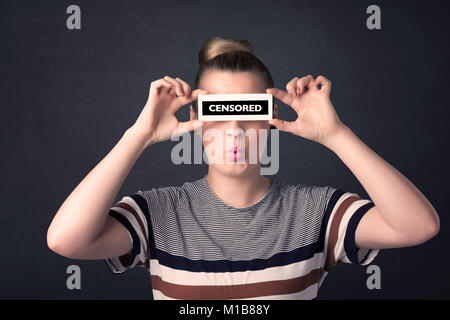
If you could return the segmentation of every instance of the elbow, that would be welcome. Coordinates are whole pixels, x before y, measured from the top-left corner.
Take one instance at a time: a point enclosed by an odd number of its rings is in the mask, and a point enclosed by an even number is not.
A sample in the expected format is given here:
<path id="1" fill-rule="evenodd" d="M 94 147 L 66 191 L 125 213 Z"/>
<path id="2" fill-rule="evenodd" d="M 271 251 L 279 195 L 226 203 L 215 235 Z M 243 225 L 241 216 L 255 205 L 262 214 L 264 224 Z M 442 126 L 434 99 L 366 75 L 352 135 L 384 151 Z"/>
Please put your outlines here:
<path id="1" fill-rule="evenodd" d="M 440 228 L 440 221 L 439 216 L 435 210 L 433 210 L 433 215 L 432 213 L 433 219 L 433 220 L 430 224 L 429 231 L 430 239 L 434 237 L 439 234 Z"/>
<path id="2" fill-rule="evenodd" d="M 52 226 L 53 225 L 50 225 L 47 231 L 46 238 L 48 248 L 52 250 L 52 251 L 56 251 L 53 249 L 55 248 L 57 243 L 55 238 L 53 234 L 53 232 L 51 232 Z"/>
<path id="3" fill-rule="evenodd" d="M 49 231 L 47 231 L 47 245 L 50 250 L 58 254 L 61 254 L 61 250 L 60 247 L 59 242 L 53 234 Z"/>
<path id="4" fill-rule="evenodd" d="M 419 245 L 424 243 L 428 241 L 437 236 L 440 230 L 440 226 L 438 220 L 432 222 L 426 223 L 421 223 L 420 227 L 418 226 L 409 229 L 409 231 L 403 232 L 401 236 L 402 239 L 401 242 L 406 247 Z"/>
<path id="5" fill-rule="evenodd" d="M 438 235 L 440 230 L 440 220 L 438 215 L 436 211 L 433 207 L 432 210 L 427 212 L 422 215 L 422 217 L 427 217 L 420 223 L 421 227 L 421 229 L 420 227 L 421 232 L 417 232 L 418 234 L 418 242 L 421 243 L 427 242 Z"/>
<path id="6" fill-rule="evenodd" d="M 48 248 L 52 251 L 59 254 L 59 242 L 56 235 L 57 233 L 55 230 L 54 221 L 52 221 L 49 226 L 47 231 L 46 238 Z"/>
<path id="7" fill-rule="evenodd" d="M 437 223 L 432 224 L 430 228 L 429 235 L 429 239 L 433 238 L 438 235 L 438 234 L 440 230 L 440 224 L 438 220 Z"/>
<path id="8" fill-rule="evenodd" d="M 426 242 L 430 240 L 438 235 L 440 230 L 440 225 L 438 216 L 436 214 L 437 219 L 434 221 L 425 225 L 428 227 L 422 229 L 424 230 L 420 233 L 421 235 L 418 240 L 419 245 L 420 244 Z"/>
<path id="9" fill-rule="evenodd" d="M 71 252 L 70 248 L 71 247 L 64 244 L 65 242 L 60 239 L 52 233 L 51 234 L 50 229 L 47 233 L 47 245 L 50 250 L 60 255 L 65 257 L 70 258 L 73 256 L 73 252 Z"/>

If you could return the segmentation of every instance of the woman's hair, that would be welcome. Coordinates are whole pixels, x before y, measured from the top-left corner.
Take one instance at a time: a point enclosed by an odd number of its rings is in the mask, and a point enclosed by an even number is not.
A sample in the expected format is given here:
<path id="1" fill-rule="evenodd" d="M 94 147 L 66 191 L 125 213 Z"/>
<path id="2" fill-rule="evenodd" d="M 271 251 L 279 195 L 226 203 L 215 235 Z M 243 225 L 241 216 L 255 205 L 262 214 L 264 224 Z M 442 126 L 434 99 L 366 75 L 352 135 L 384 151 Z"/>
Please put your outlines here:
<path id="1" fill-rule="evenodd" d="M 252 45 L 246 40 L 229 39 L 220 37 L 208 37 L 202 46 L 198 55 L 199 68 L 195 80 L 194 86 L 192 90 L 198 89 L 202 78 L 205 72 L 209 70 L 219 70 L 235 72 L 244 72 L 249 71 L 258 74 L 264 82 L 267 89 L 273 87 L 273 79 L 267 67 L 254 55 Z M 197 100 L 194 100 L 192 104 L 194 111 L 198 112 Z M 271 128 L 275 128 L 273 125 Z"/>

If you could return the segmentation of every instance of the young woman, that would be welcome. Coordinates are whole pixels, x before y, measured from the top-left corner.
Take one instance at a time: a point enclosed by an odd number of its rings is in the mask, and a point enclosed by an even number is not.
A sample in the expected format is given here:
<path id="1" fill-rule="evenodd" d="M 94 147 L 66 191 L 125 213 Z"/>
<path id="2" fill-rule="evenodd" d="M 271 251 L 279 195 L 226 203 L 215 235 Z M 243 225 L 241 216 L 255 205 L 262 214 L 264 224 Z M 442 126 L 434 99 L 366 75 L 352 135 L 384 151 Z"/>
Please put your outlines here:
<path id="1" fill-rule="evenodd" d="M 214 37 L 207 39 L 199 53 L 199 67 L 193 91 L 183 79 L 166 76 L 151 83 L 148 101 L 137 119 L 107 156 L 89 173 L 64 202 L 51 223 L 47 235 L 48 247 L 58 254 L 75 259 L 103 259 L 114 273 L 121 273 L 130 268 L 141 266 L 149 269 L 154 299 L 313 299 L 331 267 L 338 263 L 369 264 L 381 249 L 413 246 L 431 239 L 439 232 L 439 218 L 434 208 L 412 183 L 367 146 L 339 119 L 329 98 L 331 83 L 324 77 L 296 77 L 287 83 L 285 91 L 274 88 L 270 72 L 254 54 L 249 42 Z M 292 122 L 276 119 L 277 105 L 274 109 L 274 119 L 267 121 L 220 121 L 202 122 L 202 133 L 214 128 L 223 134 L 221 139 L 245 150 L 245 160 L 238 164 L 236 150 L 223 150 L 222 157 L 209 164 L 207 174 L 202 178 L 176 186 L 154 188 L 129 195 L 111 207 L 120 187 L 140 154 L 155 143 L 168 140 L 175 131 L 193 131 L 197 117 L 196 100 L 200 93 L 269 93 L 295 110 L 299 116 Z M 250 129 L 270 129 L 271 124 L 280 130 L 320 143 L 336 153 L 360 181 L 372 200 L 362 199 L 355 193 L 347 192 L 328 186 L 291 185 L 260 175 L 260 163 L 248 162 L 248 148 L 259 136 L 246 138 L 242 133 Z M 173 113 L 191 101 L 191 121 L 179 122 Z M 210 142 L 205 139 L 202 143 L 206 150 Z"/>

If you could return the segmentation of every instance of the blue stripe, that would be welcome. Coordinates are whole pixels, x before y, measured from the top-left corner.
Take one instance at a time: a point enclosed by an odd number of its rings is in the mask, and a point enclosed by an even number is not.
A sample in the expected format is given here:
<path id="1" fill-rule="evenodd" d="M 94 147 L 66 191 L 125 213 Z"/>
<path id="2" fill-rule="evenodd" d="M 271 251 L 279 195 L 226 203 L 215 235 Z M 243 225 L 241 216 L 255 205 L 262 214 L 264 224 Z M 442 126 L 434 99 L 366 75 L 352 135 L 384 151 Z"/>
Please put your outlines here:
<path id="1" fill-rule="evenodd" d="M 148 242 L 149 249 L 150 259 L 156 259 L 156 255 L 158 250 L 156 247 L 155 242 L 153 231 L 152 222 L 150 216 L 146 199 L 141 196 L 138 194 L 134 194 L 129 196 L 138 204 L 145 217 L 147 222 L 147 226 L 149 234 L 149 244 Z"/>
<path id="2" fill-rule="evenodd" d="M 256 259 L 245 261 L 215 260 L 217 261 L 203 260 L 193 260 L 180 256 L 173 255 L 152 246 L 153 250 L 151 250 L 151 259 L 157 259 L 160 264 L 175 269 L 184 270 L 194 272 L 235 272 L 253 270 L 260 270 L 272 267 L 282 266 L 297 262 L 303 261 L 311 258 L 316 252 L 320 252 L 321 248 L 317 246 L 318 241 L 307 246 L 301 247 L 291 251 L 290 252 L 278 253 L 267 259 Z"/>
<path id="3" fill-rule="evenodd" d="M 148 205 L 145 199 L 141 195 L 137 194 L 131 194 L 133 195 L 129 195 L 137 204 L 143 213 L 147 221 L 151 220 L 150 219 L 148 208 Z"/>
<path id="4" fill-rule="evenodd" d="M 357 250 L 355 240 L 355 235 L 356 229 L 362 217 L 366 214 L 369 209 L 375 206 L 374 202 L 369 202 L 361 207 L 353 214 L 348 223 L 344 241 L 344 246 L 346 254 L 348 258 L 352 263 L 359 264 L 357 254 Z"/>
<path id="5" fill-rule="evenodd" d="M 119 221 L 130 233 L 132 237 L 133 241 L 133 246 L 130 254 L 131 260 L 131 264 L 134 260 L 137 254 L 139 254 L 140 250 L 140 241 L 138 236 L 134 228 L 131 224 L 126 217 L 115 211 L 113 210 L 115 209 L 110 209 L 109 214 L 110 215 Z"/>

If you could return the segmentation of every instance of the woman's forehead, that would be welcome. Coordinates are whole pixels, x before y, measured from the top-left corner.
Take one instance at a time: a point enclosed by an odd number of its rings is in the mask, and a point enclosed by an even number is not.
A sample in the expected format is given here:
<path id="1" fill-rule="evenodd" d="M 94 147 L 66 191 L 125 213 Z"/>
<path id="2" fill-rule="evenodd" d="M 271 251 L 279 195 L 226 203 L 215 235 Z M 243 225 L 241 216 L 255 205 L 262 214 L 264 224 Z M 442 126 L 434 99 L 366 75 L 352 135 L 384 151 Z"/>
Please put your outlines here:
<path id="1" fill-rule="evenodd" d="M 203 76 L 200 84 L 200 88 L 206 90 L 211 94 L 222 93 L 220 94 L 233 93 L 265 93 L 265 86 L 260 76 L 255 73 L 247 71 L 243 72 L 236 72 L 217 70 L 208 70 Z"/>

